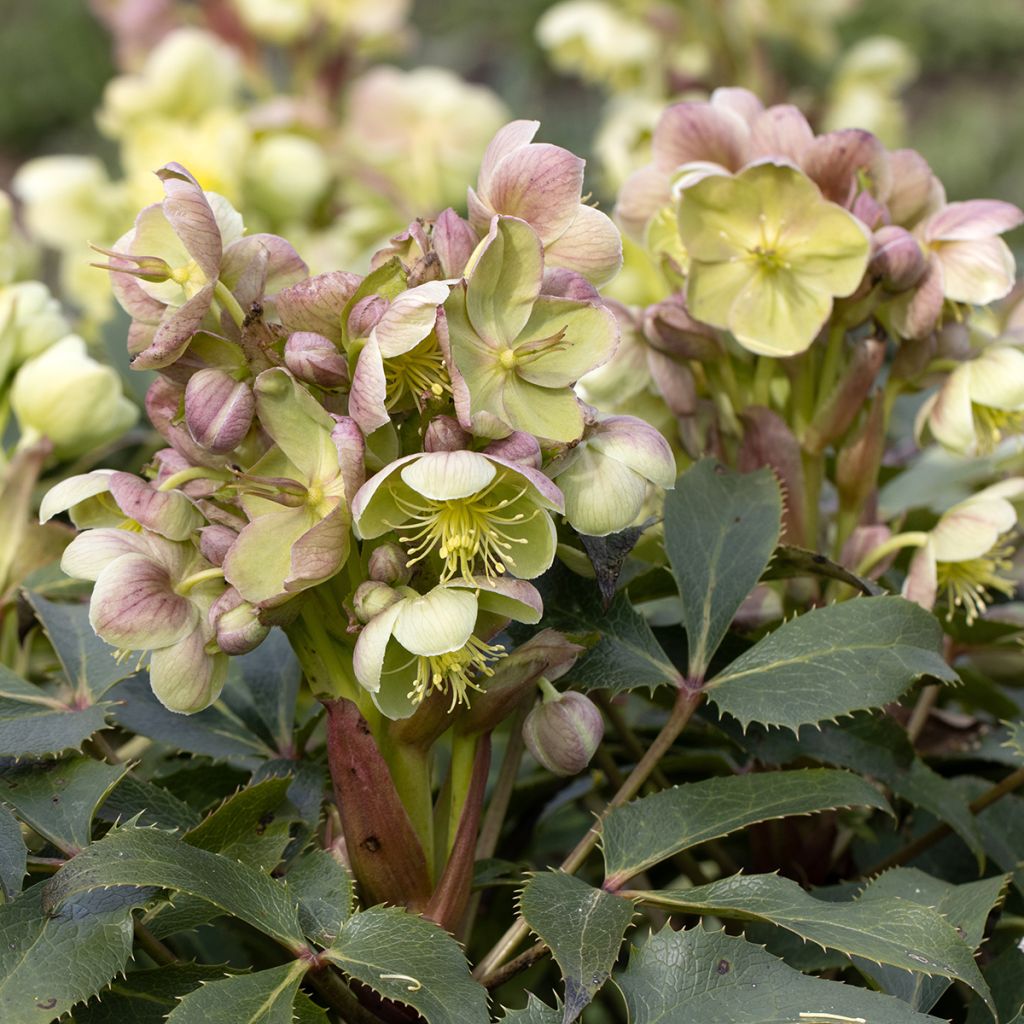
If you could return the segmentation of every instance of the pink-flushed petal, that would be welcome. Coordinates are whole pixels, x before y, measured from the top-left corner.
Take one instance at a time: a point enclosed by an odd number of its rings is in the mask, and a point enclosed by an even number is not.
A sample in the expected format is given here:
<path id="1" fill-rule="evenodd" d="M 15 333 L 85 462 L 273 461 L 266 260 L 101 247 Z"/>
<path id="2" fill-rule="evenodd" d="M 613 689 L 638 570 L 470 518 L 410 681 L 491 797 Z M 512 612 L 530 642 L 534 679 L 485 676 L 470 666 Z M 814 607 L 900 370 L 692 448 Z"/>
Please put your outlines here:
<path id="1" fill-rule="evenodd" d="M 907 339 L 921 339 L 932 332 L 941 313 L 944 300 L 943 275 L 942 269 L 937 259 L 931 258 L 928 263 L 923 276 L 915 288 L 897 295 L 893 300 L 890 307 L 893 325 L 900 337 Z"/>
<path id="2" fill-rule="evenodd" d="M 647 223 L 657 212 L 672 202 L 671 181 L 669 173 L 649 165 L 631 174 L 621 186 L 614 211 L 615 220 L 629 236 L 638 241 L 642 240 Z"/>
<path id="3" fill-rule="evenodd" d="M 479 608 L 483 611 L 493 612 L 526 624 L 536 624 L 543 614 L 543 603 L 540 593 L 529 581 L 502 576 L 492 580 L 477 575 L 472 584 L 460 579 L 454 579 L 447 584 L 448 588 L 476 589 Z"/>
<path id="4" fill-rule="evenodd" d="M 361 686 L 372 693 L 379 691 L 384 660 L 395 622 L 400 612 L 402 601 L 386 608 L 370 620 L 361 631 L 355 645 L 353 656 L 353 668 L 357 679 Z"/>
<path id="5" fill-rule="evenodd" d="M 189 378 L 185 394 L 185 421 L 192 438 L 206 450 L 219 454 L 231 452 L 244 440 L 252 425 L 255 403 L 250 384 L 244 380 L 237 380 L 230 374 L 220 369 L 211 367 L 199 370 Z"/>
<path id="6" fill-rule="evenodd" d="M 601 420 L 594 432 L 586 438 L 584 443 L 602 453 L 605 457 L 617 460 L 653 483 L 668 489 L 673 489 L 676 477 L 676 465 L 670 446 L 658 430 L 641 419 L 630 416 L 611 416 Z"/>
<path id="7" fill-rule="evenodd" d="M 209 280 L 217 279 L 223 252 L 221 236 L 214 213 L 201 187 L 186 169 L 179 164 L 171 163 L 155 172 L 163 183 L 166 198 L 161 205 L 165 216 L 189 253 Z"/>
<path id="8" fill-rule="evenodd" d="M 529 223 L 546 246 L 566 232 L 576 216 L 582 195 L 584 161 L 569 151 L 555 145 L 540 143 L 521 148 L 503 158 L 495 169 L 490 187 L 486 195 L 486 202 L 498 214 L 517 217 Z"/>
<path id="9" fill-rule="evenodd" d="M 97 576 L 90 604 L 90 623 L 99 637 L 116 647 L 132 650 L 155 650 L 176 642 L 193 629 L 198 619 L 199 612 L 188 599 L 175 593 L 172 581 L 166 569 L 146 554 L 126 553 L 108 564 Z"/>
<path id="10" fill-rule="evenodd" d="M 260 252 L 265 268 L 262 273 L 262 289 L 258 292 L 234 288 L 244 306 L 260 299 L 265 295 L 272 296 L 287 288 L 308 279 L 309 271 L 308 266 L 289 242 L 274 234 L 258 233 L 246 236 L 231 244 L 225 251 L 221 274 L 222 280 L 228 280 L 229 270 L 242 277 L 237 268 L 244 268 L 255 252 Z"/>
<path id="11" fill-rule="evenodd" d="M 211 705 L 218 697 L 227 678 L 229 662 L 228 656 L 223 653 L 207 654 L 205 647 L 205 639 L 202 630 L 195 629 L 176 643 L 153 652 L 150 661 L 150 683 L 154 694 L 163 706 L 170 711 L 181 714 L 196 713 Z"/>
<path id="12" fill-rule="evenodd" d="M 45 523 L 54 516 L 70 509 L 77 504 L 90 498 L 109 491 L 110 480 L 115 472 L 110 470 L 95 470 L 89 473 L 76 475 L 61 481 L 50 489 L 42 500 L 39 513 L 40 522 Z"/>
<path id="13" fill-rule="evenodd" d="M 491 204 L 479 195 L 473 188 L 469 187 L 467 191 L 467 210 L 471 229 L 478 235 L 486 234 L 489 225 L 496 213 Z"/>
<path id="14" fill-rule="evenodd" d="M 860 177 L 865 174 L 871 182 L 873 193 L 884 197 L 889 192 L 891 180 L 886 149 L 878 138 L 869 132 L 857 128 L 831 132 L 813 139 L 804 156 L 803 169 L 819 187 L 826 198 L 843 206 L 848 206 L 860 188 Z"/>
<path id="15" fill-rule="evenodd" d="M 623 256 L 621 236 L 608 216 L 599 210 L 586 205 L 580 205 L 576 216 L 569 228 L 544 250 L 546 268 L 557 267 L 574 271 L 596 285 L 604 285 L 614 277 L 622 266 Z"/>
<path id="16" fill-rule="evenodd" d="M 695 162 L 713 162 L 735 172 L 747 161 L 748 126 L 743 119 L 725 106 L 713 106 L 700 102 L 685 102 L 668 107 L 661 116 L 655 129 L 652 145 L 654 167 L 661 171 L 670 173 L 680 166 Z"/>
<path id="17" fill-rule="evenodd" d="M 343 482 L 346 504 L 350 505 L 354 497 L 365 481 L 365 439 L 355 419 L 348 416 L 332 415 L 336 423 L 331 432 L 331 438 L 338 452 L 340 471 Z"/>
<path id="18" fill-rule="evenodd" d="M 362 280 L 361 276 L 343 271 L 333 271 L 309 278 L 287 288 L 276 295 L 273 306 L 284 327 L 290 331 L 308 331 L 322 334 L 339 346 L 342 339 L 342 313 Z"/>
<path id="19" fill-rule="evenodd" d="M 134 369 L 160 369 L 174 362 L 182 354 L 210 311 L 214 290 L 214 283 L 209 283 L 201 288 L 195 295 L 177 309 L 169 310 L 156 330 L 152 340 L 148 346 L 133 357 L 131 364 Z"/>
<path id="20" fill-rule="evenodd" d="M 348 555 L 350 528 L 350 518 L 348 508 L 342 500 L 337 507 L 304 534 L 291 547 L 291 572 L 284 582 L 284 590 L 289 593 L 297 593 L 316 585 L 334 576 L 340 569 Z"/>
<path id="21" fill-rule="evenodd" d="M 492 187 L 495 170 L 504 158 L 531 143 L 540 127 L 540 121 L 516 120 L 505 125 L 497 132 L 487 147 L 482 158 L 477 187 L 480 194 L 487 195 Z"/>
<path id="22" fill-rule="evenodd" d="M 86 531 L 77 535 L 63 552 L 61 559 L 61 570 L 73 579 L 96 580 L 101 572 L 116 559 L 128 554 L 148 555 L 150 551 L 144 535 L 132 531 L 107 528 L 100 528 Z"/>
<path id="23" fill-rule="evenodd" d="M 945 191 L 940 181 L 936 178 L 927 162 L 921 154 L 913 150 L 903 149 L 889 153 L 889 163 L 892 179 L 892 186 L 886 202 L 892 222 L 905 227 L 913 227 L 930 214 L 939 209 L 945 204 Z"/>
<path id="24" fill-rule="evenodd" d="M 751 128 L 748 156 L 750 160 L 781 158 L 801 167 L 814 139 L 814 134 L 806 118 L 799 109 L 791 105 L 777 105 L 768 108 L 754 118 Z"/>
<path id="25" fill-rule="evenodd" d="M 478 237 L 469 223 L 449 207 L 441 213 L 436 219 L 431 236 L 432 244 L 441 264 L 442 276 L 447 279 L 457 279 L 463 275 L 467 263 L 478 241 Z"/>
<path id="26" fill-rule="evenodd" d="M 1018 524 L 1017 511 L 1009 501 L 1002 497 L 977 495 L 955 506 L 944 513 L 932 531 L 931 540 L 938 562 L 958 562 L 982 557 L 993 548 L 999 538 Z"/>
<path id="27" fill-rule="evenodd" d="M 134 319 L 129 326 L 126 339 L 126 348 L 130 358 L 134 358 L 140 353 L 146 350 L 152 344 L 156 334 L 157 326 Z"/>
<path id="28" fill-rule="evenodd" d="M 752 92 L 742 87 L 719 87 L 714 90 L 710 97 L 710 104 L 717 109 L 727 110 L 735 114 L 748 124 L 752 122 L 764 109 L 763 102 Z"/>
<path id="29" fill-rule="evenodd" d="M 199 546 L 201 554 L 213 565 L 219 567 L 223 565 L 225 557 L 237 538 L 238 532 L 226 525 L 220 524 L 213 524 L 202 529 L 199 534 Z"/>
<path id="30" fill-rule="evenodd" d="M 549 265 L 545 267 L 541 296 L 563 298 L 599 304 L 602 300 L 600 293 L 594 285 L 579 273 L 565 267 Z M 550 252 L 545 252 L 546 258 Z"/>
<path id="31" fill-rule="evenodd" d="M 954 241 L 983 239 L 1009 231 L 1024 222 L 1024 212 L 1011 203 L 994 200 L 971 200 L 950 203 L 934 214 L 922 225 L 921 231 L 925 241 L 946 240 Z"/>
<path id="32" fill-rule="evenodd" d="M 184 389 L 165 376 L 159 375 L 147 390 L 145 404 L 148 418 L 164 439 L 192 465 L 221 466 L 226 464 L 224 457 L 207 452 L 194 442 L 183 425 L 179 423 L 180 408 L 184 397 Z"/>
<path id="33" fill-rule="evenodd" d="M 421 656 L 431 657 L 461 649 L 471 637 L 477 616 L 478 604 L 475 595 L 457 588 L 438 585 L 426 594 L 408 598 L 398 603 L 399 612 L 395 620 L 392 632 L 396 641 L 409 652 Z"/>
<path id="34" fill-rule="evenodd" d="M 174 541 L 183 541 L 188 539 L 194 531 L 204 524 L 204 519 L 187 495 L 175 490 L 160 491 L 148 482 L 128 473 L 116 472 L 109 479 L 109 489 L 113 498 L 126 517 L 135 521 L 148 530 Z"/>
<path id="35" fill-rule="evenodd" d="M 937 596 L 938 583 L 936 558 L 930 542 L 917 550 L 911 560 L 906 578 L 901 591 L 903 597 L 930 611 L 934 606 Z"/>
<path id="36" fill-rule="evenodd" d="M 448 285 L 438 281 L 431 281 L 406 290 L 394 298 L 370 333 L 370 337 L 377 342 L 383 359 L 393 358 L 408 352 L 423 340 L 434 329 L 438 309 L 447 300 L 450 290 Z"/>
<path id="37" fill-rule="evenodd" d="M 941 264 L 945 297 L 953 301 L 985 306 L 1009 294 L 1015 282 L 1015 259 L 1009 247 L 1000 237 L 990 237 L 982 239 L 933 243 L 936 259 Z"/>
<path id="38" fill-rule="evenodd" d="M 951 373 L 933 399 L 921 408 L 918 421 L 921 427 L 926 422 L 931 433 L 945 448 L 964 453 L 974 453 L 977 446 L 970 392 L 970 367 L 963 363 Z"/>
<path id="39" fill-rule="evenodd" d="M 564 499 L 560 490 L 554 482 L 537 468 L 520 461 L 510 459 L 499 454 L 504 441 L 498 441 L 487 447 L 486 454 L 491 462 L 513 472 L 524 479 L 539 492 L 540 503 L 552 511 L 561 513 L 564 509 Z M 509 440 L 521 437 L 533 437 L 521 433 L 517 433 L 510 436 Z"/>
<path id="40" fill-rule="evenodd" d="M 349 413 L 367 436 L 390 422 L 390 416 L 387 409 L 387 385 L 380 349 L 372 335 L 363 346 L 358 355 L 349 396 Z"/>

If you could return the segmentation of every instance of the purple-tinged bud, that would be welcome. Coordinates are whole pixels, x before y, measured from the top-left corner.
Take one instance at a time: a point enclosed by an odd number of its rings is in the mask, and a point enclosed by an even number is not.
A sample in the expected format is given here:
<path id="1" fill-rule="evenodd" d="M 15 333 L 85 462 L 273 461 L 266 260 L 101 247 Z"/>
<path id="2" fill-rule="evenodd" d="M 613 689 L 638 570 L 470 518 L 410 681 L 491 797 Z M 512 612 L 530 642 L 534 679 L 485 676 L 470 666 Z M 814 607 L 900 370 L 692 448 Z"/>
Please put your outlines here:
<path id="1" fill-rule="evenodd" d="M 472 439 L 472 435 L 465 431 L 455 418 L 448 416 L 440 415 L 431 420 L 425 431 L 423 441 L 423 447 L 426 452 L 453 451 L 466 449 Z"/>
<path id="2" fill-rule="evenodd" d="M 887 212 L 884 206 L 868 191 L 861 191 L 854 200 L 851 212 L 871 230 L 878 228 L 887 220 Z"/>
<path id="3" fill-rule="evenodd" d="M 327 389 L 335 389 L 348 385 L 349 377 L 347 362 L 344 356 L 330 340 L 321 334 L 310 332 L 297 332 L 290 336 L 284 348 L 285 365 L 297 379 Z"/>
<path id="4" fill-rule="evenodd" d="M 690 316 L 681 298 L 671 298 L 647 308 L 643 316 L 643 333 L 647 340 L 654 348 L 677 358 L 703 360 L 717 358 L 721 353 L 713 331 Z"/>
<path id="5" fill-rule="evenodd" d="M 872 244 L 873 253 L 869 267 L 871 273 L 879 277 L 889 291 L 900 292 L 912 287 L 919 281 L 925 271 L 926 262 L 919 243 L 906 229 L 893 225 L 880 227 L 873 235 Z"/>
<path id="6" fill-rule="evenodd" d="M 965 361 L 970 359 L 972 354 L 972 345 L 970 331 L 967 324 L 951 321 L 944 324 L 935 334 L 935 346 L 934 359 Z"/>
<path id="7" fill-rule="evenodd" d="M 204 557 L 215 566 L 222 566 L 227 553 L 237 539 L 238 533 L 225 525 L 214 524 L 201 529 L 199 535 L 199 548 Z"/>
<path id="8" fill-rule="evenodd" d="M 484 453 L 521 465 L 532 468 L 539 469 L 542 461 L 540 448 L 537 440 L 533 435 L 520 431 L 516 431 L 506 437 L 492 442 L 484 449 Z"/>
<path id="9" fill-rule="evenodd" d="M 239 655 L 247 653 L 257 647 L 265 639 L 269 632 L 269 627 L 260 622 L 257 609 L 243 598 L 233 587 L 229 587 L 211 606 L 208 616 L 209 623 L 216 631 L 216 641 L 221 650 L 230 655 Z"/>
<path id="10" fill-rule="evenodd" d="M 885 445 L 885 409 L 881 392 L 876 392 L 864 421 L 857 433 L 837 454 L 836 465 L 836 484 L 842 507 L 849 511 L 855 512 L 861 509 L 877 485 L 877 476 Z"/>
<path id="11" fill-rule="evenodd" d="M 593 284 L 580 274 L 567 268 L 561 267 L 552 267 L 545 270 L 541 293 L 546 296 L 596 303 L 602 302 L 600 294 Z"/>
<path id="12" fill-rule="evenodd" d="M 527 747 L 536 760 L 555 775 L 568 776 L 577 774 L 587 767 L 602 739 L 604 728 L 600 711 L 585 695 L 571 690 L 561 694 L 545 679 L 541 679 L 544 700 L 530 711 L 523 725 L 523 737 Z"/>
<path id="13" fill-rule="evenodd" d="M 737 456 L 737 467 L 743 472 L 750 472 L 765 466 L 770 467 L 780 484 L 786 499 L 783 514 L 783 541 L 788 544 L 803 546 L 807 543 L 805 515 L 802 501 L 793 499 L 803 493 L 804 481 L 800 444 L 789 425 L 775 412 L 761 406 L 750 406 L 741 413 L 744 434 Z"/>
<path id="14" fill-rule="evenodd" d="M 374 580 L 368 580 L 358 586 L 353 596 L 353 610 L 357 618 L 361 623 L 365 624 L 396 602 L 402 599 L 400 594 L 385 583 Z"/>
<path id="15" fill-rule="evenodd" d="M 478 242 L 477 236 L 467 221 L 460 216 L 452 209 L 448 208 L 437 217 L 432 232 L 432 243 L 440 261 L 443 277 L 450 279 L 461 277 L 472 253 Z"/>
<path id="16" fill-rule="evenodd" d="M 883 524 L 869 524 L 856 526 L 842 547 L 839 562 L 846 567 L 854 571 L 872 551 L 892 536 L 891 528 Z M 890 555 L 874 564 L 867 574 L 868 578 L 877 579 L 890 567 L 898 554 L 898 550 L 894 549 Z"/>
<path id="17" fill-rule="evenodd" d="M 356 302 L 350 312 L 347 325 L 350 338 L 356 339 L 368 337 L 371 331 L 381 319 L 389 306 L 388 300 L 380 295 L 368 295 Z"/>
<path id="18" fill-rule="evenodd" d="M 207 450 L 219 454 L 230 452 L 244 439 L 251 425 L 255 408 L 254 396 L 248 383 L 237 380 L 223 370 L 210 368 L 199 371 L 191 377 L 185 391 L 185 421 L 193 440 Z"/>
<path id="19" fill-rule="evenodd" d="M 370 580 L 392 586 L 406 585 L 412 577 L 412 571 L 408 565 L 408 558 L 405 552 L 399 545 L 392 543 L 385 543 L 376 548 L 371 554 L 368 561 L 368 572 Z"/>

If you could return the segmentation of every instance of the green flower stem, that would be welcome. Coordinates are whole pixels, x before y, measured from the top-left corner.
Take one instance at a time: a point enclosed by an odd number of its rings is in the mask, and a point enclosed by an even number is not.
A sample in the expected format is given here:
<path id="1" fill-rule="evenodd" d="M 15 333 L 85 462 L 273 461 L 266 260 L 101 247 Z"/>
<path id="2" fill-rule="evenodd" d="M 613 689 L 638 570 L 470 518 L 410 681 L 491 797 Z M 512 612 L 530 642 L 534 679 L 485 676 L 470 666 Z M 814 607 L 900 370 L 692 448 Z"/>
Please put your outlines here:
<path id="1" fill-rule="evenodd" d="M 443 854 L 446 860 L 452 850 L 464 806 L 473 778 L 473 772 L 479 736 L 474 734 L 467 735 L 455 731 L 452 736 L 452 750 L 449 783 L 447 790 L 446 836 Z"/>
<path id="2" fill-rule="evenodd" d="M 215 299 L 228 314 L 240 329 L 245 323 L 245 313 L 235 297 L 230 290 L 222 281 L 218 280 L 214 291 Z"/>
<path id="3" fill-rule="evenodd" d="M 829 329 L 825 352 L 820 373 L 818 378 L 817 395 L 817 413 L 829 399 L 838 379 L 843 352 L 845 335 L 845 327 L 841 324 L 833 324 Z"/>
<path id="4" fill-rule="evenodd" d="M 855 574 L 863 576 L 889 554 L 907 547 L 921 547 L 928 541 L 929 533 L 922 531 L 912 531 L 894 535 L 868 552 L 855 569 Z"/>
<path id="5" fill-rule="evenodd" d="M 224 572 L 222 568 L 218 567 L 211 567 L 211 568 L 194 573 L 187 577 L 174 587 L 176 593 L 183 596 L 189 593 L 195 586 L 213 579 L 218 579 L 223 578 Z"/>
<path id="6" fill-rule="evenodd" d="M 820 497 L 825 475 L 825 454 L 810 453 L 801 448 L 801 459 L 804 482 L 804 501 L 805 541 L 808 547 L 815 551 L 819 550 L 819 533 Z M 794 496 L 787 496 L 789 500 L 800 500 Z"/>
<path id="7" fill-rule="evenodd" d="M 434 848 L 434 830 L 432 773 L 432 750 L 419 745 L 399 742 L 386 728 L 381 728 L 378 744 L 382 756 L 386 762 L 397 792 L 427 856 L 428 867 L 433 882 L 437 871 L 430 853 Z"/>
<path id="8" fill-rule="evenodd" d="M 772 357 L 762 355 L 757 357 L 751 390 L 752 404 L 764 407 L 770 407 L 771 401 L 771 391 L 770 386 L 775 372 L 777 361 Z"/>
<path id="9" fill-rule="evenodd" d="M 156 490 L 163 492 L 169 491 L 179 487 L 184 484 L 196 479 L 230 481 L 232 478 L 230 474 L 203 466 L 190 466 L 173 474 L 160 483 Z"/>

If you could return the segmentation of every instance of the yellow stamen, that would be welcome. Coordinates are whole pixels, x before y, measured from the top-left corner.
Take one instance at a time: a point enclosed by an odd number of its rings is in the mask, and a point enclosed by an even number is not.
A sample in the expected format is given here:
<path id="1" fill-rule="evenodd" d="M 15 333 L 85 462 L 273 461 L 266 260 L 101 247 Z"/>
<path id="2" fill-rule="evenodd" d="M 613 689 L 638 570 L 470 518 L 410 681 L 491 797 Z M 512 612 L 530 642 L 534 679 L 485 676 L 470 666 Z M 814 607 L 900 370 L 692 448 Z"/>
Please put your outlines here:
<path id="1" fill-rule="evenodd" d="M 421 412 L 426 401 L 431 397 L 438 398 L 451 391 L 451 383 L 436 335 L 431 334 L 425 341 L 403 355 L 383 360 L 387 395 L 386 406 L 389 411 L 410 398 Z"/>
<path id="2" fill-rule="evenodd" d="M 955 562 L 940 562 L 937 566 L 937 576 L 938 588 L 945 591 L 948 607 L 946 619 L 950 621 L 958 608 L 965 609 L 967 625 L 971 625 L 983 612 L 992 599 L 992 591 L 1010 597 L 1014 593 L 1015 583 L 1005 575 L 1012 567 L 1012 545 L 1001 544 L 979 558 Z"/>
<path id="3" fill-rule="evenodd" d="M 506 650 L 500 645 L 490 645 L 473 636 L 459 650 L 435 656 L 418 656 L 415 682 L 407 697 L 416 703 L 421 703 L 431 691 L 450 691 L 452 700 L 449 711 L 453 711 L 457 704 L 469 705 L 469 690 L 482 692 L 482 688 L 472 677 L 491 677 L 495 672 L 488 664 L 504 656 Z"/>
<path id="4" fill-rule="evenodd" d="M 972 402 L 972 411 L 976 436 L 980 453 L 985 454 L 991 453 L 1005 437 L 1024 432 L 1024 411 L 1006 411 Z"/>

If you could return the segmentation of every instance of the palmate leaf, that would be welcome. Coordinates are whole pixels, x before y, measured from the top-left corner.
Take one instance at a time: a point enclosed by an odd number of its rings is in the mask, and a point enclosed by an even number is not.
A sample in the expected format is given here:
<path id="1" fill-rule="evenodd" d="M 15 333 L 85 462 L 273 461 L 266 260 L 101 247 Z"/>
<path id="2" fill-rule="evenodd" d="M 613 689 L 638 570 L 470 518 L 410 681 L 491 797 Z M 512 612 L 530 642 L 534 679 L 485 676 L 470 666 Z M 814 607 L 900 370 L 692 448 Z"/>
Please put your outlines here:
<path id="1" fill-rule="evenodd" d="M 611 812 L 602 825 L 602 845 L 609 882 L 619 885 L 648 867 L 694 845 L 723 836 L 757 822 L 839 808 L 858 806 L 888 810 L 888 804 L 877 789 L 861 778 L 843 770 L 809 769 L 713 778 L 676 787 L 634 801 Z"/>
<path id="2" fill-rule="evenodd" d="M 71 902 L 51 913 L 42 906 L 42 886 L 37 884 L 0 908 L 0 1020 L 5 1024 L 48 1024 L 102 989 L 114 975 L 124 970 L 132 950 L 133 929 L 130 904 L 107 899 L 107 894 L 96 893 Z"/>
<path id="3" fill-rule="evenodd" d="M 818 945 L 902 970 L 962 980 L 988 1000 L 990 996 L 986 984 L 973 958 L 973 947 L 959 936 L 954 925 L 929 906 L 902 897 L 903 885 L 897 884 L 891 892 L 875 893 L 870 888 L 855 900 L 832 902 L 815 898 L 792 880 L 773 875 L 738 875 L 688 890 L 633 893 L 642 901 L 674 912 L 763 921 L 780 926 Z"/>
<path id="4" fill-rule="evenodd" d="M 188 993 L 166 1018 L 168 1024 L 293 1024 L 293 1007 L 299 985 L 308 965 L 301 961 L 294 961 L 278 967 L 249 974 L 232 975 L 217 981 L 208 982 Z"/>
<path id="5" fill-rule="evenodd" d="M 548 871 L 531 876 L 520 897 L 520 910 L 528 925 L 549 947 L 562 972 L 565 984 L 565 998 L 562 1022 L 568 1024 L 576 1019 L 598 990 L 607 980 L 635 910 L 630 901 L 595 888 L 575 877 L 562 872 Z"/>
<path id="6" fill-rule="evenodd" d="M 941 655 L 942 631 L 935 617 L 913 603 L 898 597 L 861 598 L 808 612 L 788 622 L 753 646 L 707 684 L 708 695 L 718 708 L 746 726 L 753 722 L 796 729 L 860 710 L 876 708 L 899 698 L 914 682 L 925 675 L 951 684 L 959 678 Z"/>
<path id="7" fill-rule="evenodd" d="M 304 933 L 312 940 L 325 947 L 335 941 L 352 912 L 354 901 L 353 881 L 348 871 L 326 850 L 312 849 L 295 861 L 288 871 L 286 881 L 289 891 L 298 901 L 299 917 Z"/>
<path id="8" fill-rule="evenodd" d="M 628 967 L 614 976 L 625 1001 L 631 1024 L 766 1024 L 940 1024 L 939 1019 L 916 1012 L 898 999 L 838 982 L 826 981 L 801 974 L 755 945 L 737 937 L 696 927 L 679 933 L 667 928 L 649 937 L 641 947 L 633 951 Z"/>
<path id="9" fill-rule="evenodd" d="M 112 830 L 101 840 L 90 845 L 58 871 L 45 885 L 46 909 L 58 909 L 73 897 L 111 885 L 155 886 L 201 897 L 226 914 L 237 917 L 295 951 L 305 948 L 299 923 L 296 905 L 283 886 L 258 870 L 190 845 L 173 834 L 152 828 L 139 828 L 129 824 Z"/>
<path id="10" fill-rule="evenodd" d="M 140 825 L 157 825 L 164 828 L 186 830 L 200 823 L 198 813 L 163 787 L 137 778 L 135 774 L 129 773 L 121 780 L 99 808 L 98 815 L 104 820 L 112 822 L 133 819 Z"/>
<path id="11" fill-rule="evenodd" d="M 777 545 L 781 526 L 782 502 L 779 486 L 768 468 L 747 474 L 736 473 L 714 459 L 703 459 L 677 479 L 675 490 L 666 495 L 664 517 L 665 548 L 678 585 L 689 648 L 689 676 L 694 679 L 703 679 L 708 665 L 739 608 L 765 570 Z"/>
<path id="12" fill-rule="evenodd" d="M 353 915 L 345 924 L 336 942 L 323 952 L 323 956 L 335 964 L 350 977 L 370 987 L 385 998 L 411 1006 L 430 1024 L 488 1024 L 487 994 L 483 987 L 471 978 L 466 960 L 458 944 L 447 932 L 425 919 L 394 907 L 378 906 Z"/>

